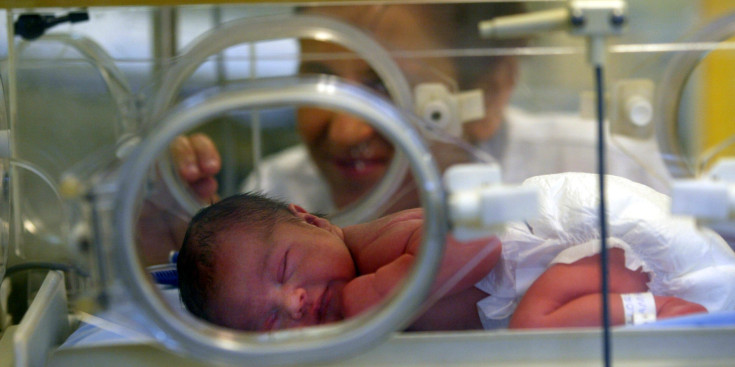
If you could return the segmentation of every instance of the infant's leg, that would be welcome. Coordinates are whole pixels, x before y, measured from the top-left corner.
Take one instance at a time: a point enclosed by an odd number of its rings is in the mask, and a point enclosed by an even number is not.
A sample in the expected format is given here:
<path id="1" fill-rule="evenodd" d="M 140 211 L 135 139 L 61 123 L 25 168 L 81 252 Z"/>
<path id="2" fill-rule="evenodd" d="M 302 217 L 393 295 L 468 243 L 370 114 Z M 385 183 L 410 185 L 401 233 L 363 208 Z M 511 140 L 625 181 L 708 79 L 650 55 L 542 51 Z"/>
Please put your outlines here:
<path id="1" fill-rule="evenodd" d="M 600 255 L 594 255 L 570 264 L 555 264 L 537 279 L 520 302 L 510 322 L 510 328 L 566 327 L 571 326 L 598 326 L 602 324 L 601 305 L 602 305 Z M 611 249 L 609 253 L 609 299 L 610 322 L 614 325 L 625 324 L 625 318 L 620 294 L 647 292 L 648 275 L 640 270 L 633 271 L 625 267 L 624 252 L 620 249 Z M 685 313 L 702 312 L 701 306 L 672 297 L 655 297 L 658 312 L 665 311 L 660 317 L 679 315 Z"/>

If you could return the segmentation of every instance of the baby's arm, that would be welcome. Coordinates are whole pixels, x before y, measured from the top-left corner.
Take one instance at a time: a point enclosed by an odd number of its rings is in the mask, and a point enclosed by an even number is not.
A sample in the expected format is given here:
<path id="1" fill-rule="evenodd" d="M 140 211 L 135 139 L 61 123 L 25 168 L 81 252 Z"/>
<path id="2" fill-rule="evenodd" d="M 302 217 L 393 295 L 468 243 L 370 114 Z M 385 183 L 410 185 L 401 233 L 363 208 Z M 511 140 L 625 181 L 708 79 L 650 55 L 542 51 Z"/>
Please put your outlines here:
<path id="1" fill-rule="evenodd" d="M 373 273 L 366 274 L 358 277 L 349 282 L 345 287 L 343 291 L 343 307 L 344 317 L 347 318 L 357 315 L 378 304 L 392 291 L 395 286 L 400 284 L 402 279 L 410 272 L 414 260 L 414 256 L 410 254 L 404 254 L 390 263 L 383 266 Z"/>
<path id="2" fill-rule="evenodd" d="M 402 220 L 395 220 L 368 233 L 373 234 L 370 241 L 352 249 L 357 266 L 362 275 L 350 282 L 345 288 L 343 296 L 343 304 L 345 308 L 345 317 L 353 316 L 379 303 L 410 273 L 421 243 L 423 218 L 410 215 Z M 491 270 L 500 256 L 500 243 L 496 237 L 461 243 L 449 235 L 439 272 L 432 286 L 431 292 L 437 299 L 456 294 L 471 287 Z"/>
<path id="3" fill-rule="evenodd" d="M 345 240 L 350 250 L 360 275 L 348 283 L 343 290 L 343 309 L 345 318 L 356 315 L 377 304 L 387 296 L 393 289 L 410 271 L 413 264 L 416 243 L 420 243 L 420 239 L 423 220 L 422 211 L 418 210 L 410 210 L 383 217 L 374 221 L 344 228 Z"/>
<path id="4" fill-rule="evenodd" d="M 509 328 L 567 327 L 574 326 L 600 326 L 602 322 L 601 309 L 602 299 L 599 263 L 600 259 L 598 254 L 570 264 L 555 264 L 538 278 L 523 297 L 511 319 Z M 647 292 L 648 276 L 641 271 L 633 271 L 625 267 L 623 250 L 613 248 L 609 253 L 609 307 L 611 324 L 620 325 L 626 323 L 620 294 Z M 654 296 L 656 307 L 657 317 L 663 318 L 707 311 L 703 306 L 674 297 Z"/>

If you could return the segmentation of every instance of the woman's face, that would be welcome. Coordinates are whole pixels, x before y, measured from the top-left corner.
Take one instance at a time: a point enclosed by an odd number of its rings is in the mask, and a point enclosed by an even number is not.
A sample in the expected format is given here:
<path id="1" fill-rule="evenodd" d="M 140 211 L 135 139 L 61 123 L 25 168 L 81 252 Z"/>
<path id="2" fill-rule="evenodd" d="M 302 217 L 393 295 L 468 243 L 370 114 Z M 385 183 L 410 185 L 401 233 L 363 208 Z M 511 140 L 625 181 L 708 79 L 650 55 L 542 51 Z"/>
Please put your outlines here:
<path id="1" fill-rule="evenodd" d="M 367 123 L 351 115 L 322 109 L 305 107 L 298 110 L 298 130 L 314 161 L 329 184 L 336 207 L 343 207 L 357 200 L 382 179 L 395 153 L 393 146 Z M 430 33 L 431 26 L 424 21 L 427 16 L 421 11 L 411 11 L 399 6 L 379 7 L 333 7 L 328 10 L 317 8 L 320 13 L 338 17 L 369 31 L 375 39 L 388 47 L 401 50 L 434 49 L 438 47 L 438 41 Z M 306 57 L 299 70 L 305 74 L 331 74 L 363 85 L 387 97 L 387 92 L 380 78 L 366 62 L 353 57 L 342 57 L 324 58 Z M 397 61 L 412 84 L 432 78 L 436 81 L 437 75 L 451 76 L 453 71 L 450 59 L 437 58 L 422 63 Z M 337 44 L 311 40 L 301 40 L 301 49 L 304 56 L 337 54 L 344 55 L 350 52 Z"/>
<path id="2" fill-rule="evenodd" d="M 394 155 L 394 147 L 370 125 L 352 115 L 323 109 L 303 107 L 297 111 L 297 127 L 303 141 L 308 148 L 312 159 L 328 183 L 337 207 L 343 207 L 358 199 L 375 185 L 384 175 Z M 380 80 L 364 61 L 353 60 L 306 62 L 300 67 L 303 73 L 333 74 L 372 88 L 376 91 L 384 93 Z M 343 52 L 347 51 L 336 45 L 313 41 L 306 41 L 301 44 L 312 52 Z"/>

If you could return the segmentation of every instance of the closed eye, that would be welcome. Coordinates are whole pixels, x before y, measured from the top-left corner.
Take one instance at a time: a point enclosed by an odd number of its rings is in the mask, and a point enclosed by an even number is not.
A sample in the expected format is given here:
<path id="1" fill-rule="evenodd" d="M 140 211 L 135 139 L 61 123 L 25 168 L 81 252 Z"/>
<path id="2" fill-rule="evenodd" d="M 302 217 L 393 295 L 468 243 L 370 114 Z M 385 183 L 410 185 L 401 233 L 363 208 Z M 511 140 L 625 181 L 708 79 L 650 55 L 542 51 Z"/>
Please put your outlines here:
<path id="1" fill-rule="evenodd" d="M 281 284 L 284 283 L 286 277 L 286 273 L 288 264 L 288 255 L 290 251 L 290 249 L 284 253 L 284 254 L 282 263 L 279 271 L 279 275 L 278 279 Z"/>

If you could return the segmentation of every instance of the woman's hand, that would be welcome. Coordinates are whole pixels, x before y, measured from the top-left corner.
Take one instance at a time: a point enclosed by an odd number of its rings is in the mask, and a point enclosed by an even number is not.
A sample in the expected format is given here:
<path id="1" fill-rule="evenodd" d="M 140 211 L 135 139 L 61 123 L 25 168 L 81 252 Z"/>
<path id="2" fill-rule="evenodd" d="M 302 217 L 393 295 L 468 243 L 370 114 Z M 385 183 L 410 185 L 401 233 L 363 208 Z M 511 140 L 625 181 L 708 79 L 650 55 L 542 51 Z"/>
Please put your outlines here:
<path id="1" fill-rule="evenodd" d="M 200 133 L 196 133 L 188 136 L 182 135 L 177 137 L 171 145 L 170 149 L 176 169 L 181 178 L 188 184 L 199 199 L 204 202 L 210 203 L 218 201 L 219 198 L 217 194 L 218 184 L 215 174 L 218 174 L 221 168 L 221 158 L 216 146 L 212 140 L 206 135 Z"/>

